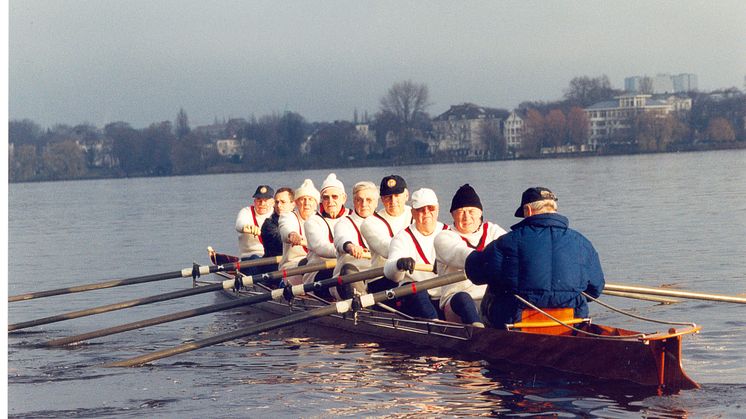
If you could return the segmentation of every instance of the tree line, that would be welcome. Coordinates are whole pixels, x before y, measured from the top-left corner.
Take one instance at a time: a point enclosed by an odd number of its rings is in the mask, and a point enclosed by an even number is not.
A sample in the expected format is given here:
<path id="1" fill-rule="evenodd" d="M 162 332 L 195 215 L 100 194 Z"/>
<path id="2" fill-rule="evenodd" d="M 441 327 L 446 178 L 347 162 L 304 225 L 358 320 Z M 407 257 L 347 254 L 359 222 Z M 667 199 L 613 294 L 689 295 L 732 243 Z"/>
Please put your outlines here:
<path id="1" fill-rule="evenodd" d="M 274 113 L 266 116 L 232 119 L 220 124 L 217 132 L 190 126 L 186 111 L 180 108 L 173 121 L 156 122 L 143 129 L 137 129 L 122 121 L 109 123 L 100 129 L 90 124 L 68 125 L 60 124 L 44 130 L 32 120 L 10 120 L 9 125 L 10 158 L 9 177 L 11 182 L 111 177 L 158 176 L 334 167 L 452 161 L 459 158 L 443 153 L 429 152 L 428 144 L 432 139 L 432 120 L 427 111 L 430 105 L 428 88 L 425 84 L 403 81 L 393 84 L 380 99 L 378 112 L 371 117 L 354 113 L 353 121 L 310 122 L 296 112 Z M 635 117 L 625 138 L 608 138 L 604 150 L 615 151 L 612 146 L 624 145 L 618 152 L 651 152 L 693 148 L 698 144 L 725 144 L 745 141 L 746 96 L 734 88 L 717 95 L 691 92 L 693 103 L 691 111 L 662 118 L 641 114 Z M 613 89 L 606 76 L 592 77 L 582 76 L 571 80 L 562 100 L 553 102 L 523 102 L 517 108 L 527 127 L 520 155 L 527 157 L 539 156 L 542 149 L 584 144 L 588 137 L 588 121 L 583 108 L 600 101 L 612 99 L 623 92 Z M 486 124 L 482 133 L 489 143 L 489 152 L 482 158 L 497 159 L 513 157 L 516 150 L 509 150 L 501 130 Z M 215 139 L 239 139 L 241 146 L 240 153 L 226 158 L 220 155 L 214 146 Z M 370 129 L 370 133 L 360 130 L 360 122 Z"/>

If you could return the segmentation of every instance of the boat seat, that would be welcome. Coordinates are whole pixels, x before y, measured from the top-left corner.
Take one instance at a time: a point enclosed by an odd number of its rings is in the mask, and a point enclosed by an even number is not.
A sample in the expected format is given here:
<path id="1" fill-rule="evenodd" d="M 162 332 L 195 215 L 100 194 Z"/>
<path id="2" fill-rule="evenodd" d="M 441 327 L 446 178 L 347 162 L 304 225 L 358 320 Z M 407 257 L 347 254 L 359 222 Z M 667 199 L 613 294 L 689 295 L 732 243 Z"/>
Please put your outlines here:
<path id="1" fill-rule="evenodd" d="M 568 333 L 569 329 L 555 321 L 541 312 L 533 309 L 524 309 L 522 312 L 521 321 L 517 323 L 505 325 L 508 329 L 517 330 L 528 333 L 547 334 L 559 335 L 560 334 Z M 589 321 L 590 319 L 574 318 L 574 308 L 543 308 L 541 310 L 566 324 L 571 325 L 577 324 Z"/>

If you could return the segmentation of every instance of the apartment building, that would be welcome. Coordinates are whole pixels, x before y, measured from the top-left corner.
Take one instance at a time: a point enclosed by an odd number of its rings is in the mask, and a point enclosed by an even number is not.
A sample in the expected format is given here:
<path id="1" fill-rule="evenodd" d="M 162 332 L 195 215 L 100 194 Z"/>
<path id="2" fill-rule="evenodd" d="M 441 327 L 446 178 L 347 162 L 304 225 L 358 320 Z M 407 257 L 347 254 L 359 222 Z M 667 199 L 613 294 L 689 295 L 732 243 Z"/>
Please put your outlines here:
<path id="1" fill-rule="evenodd" d="M 499 136 L 501 127 L 501 121 L 508 116 L 508 111 L 483 107 L 470 103 L 466 103 L 458 105 L 454 105 L 447 111 L 432 120 L 433 134 L 438 145 L 436 151 L 462 156 L 473 157 L 484 156 L 488 154 L 490 147 L 489 131 Z"/>
<path id="2" fill-rule="evenodd" d="M 594 104 L 584 109 L 590 123 L 589 138 L 589 144 L 592 150 L 597 147 L 599 140 L 621 134 L 629 130 L 632 119 L 641 113 L 648 113 L 663 116 L 676 112 L 685 112 L 691 109 L 692 102 L 691 98 L 682 98 L 674 96 L 670 96 L 658 99 L 654 99 L 652 95 L 640 94 L 628 94 L 616 97 L 611 101 L 605 101 Z"/>

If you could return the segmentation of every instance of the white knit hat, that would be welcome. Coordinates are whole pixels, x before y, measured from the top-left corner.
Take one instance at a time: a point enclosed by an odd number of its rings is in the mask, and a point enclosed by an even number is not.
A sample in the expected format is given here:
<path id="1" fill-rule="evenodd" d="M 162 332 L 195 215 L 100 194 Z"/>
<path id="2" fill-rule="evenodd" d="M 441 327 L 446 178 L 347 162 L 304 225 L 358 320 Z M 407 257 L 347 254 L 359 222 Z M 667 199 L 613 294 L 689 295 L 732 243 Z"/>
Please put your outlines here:
<path id="1" fill-rule="evenodd" d="M 344 194 L 345 189 L 343 183 L 339 180 L 337 178 L 335 173 L 330 173 L 324 181 L 321 187 L 321 192 L 328 188 L 332 187 L 340 189 Z"/>
<path id="2" fill-rule="evenodd" d="M 318 204 L 320 201 L 320 193 L 315 187 L 311 179 L 305 179 L 301 186 L 294 191 L 294 198 L 297 199 L 304 196 L 310 196 L 314 198 Z"/>
<path id="3" fill-rule="evenodd" d="M 416 191 L 412 194 L 411 200 L 411 204 L 412 208 L 417 209 L 427 206 L 432 205 L 439 206 L 437 197 L 435 193 L 432 189 L 425 188 L 421 188 Z"/>

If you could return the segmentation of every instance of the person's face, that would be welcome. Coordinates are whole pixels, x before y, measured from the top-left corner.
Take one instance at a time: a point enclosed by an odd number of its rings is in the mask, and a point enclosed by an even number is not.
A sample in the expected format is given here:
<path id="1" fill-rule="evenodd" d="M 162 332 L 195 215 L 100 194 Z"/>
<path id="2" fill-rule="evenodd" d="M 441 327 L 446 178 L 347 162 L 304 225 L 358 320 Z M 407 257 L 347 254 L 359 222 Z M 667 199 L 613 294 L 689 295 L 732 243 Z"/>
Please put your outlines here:
<path id="1" fill-rule="evenodd" d="M 289 212 L 293 210 L 295 206 L 294 202 L 291 198 L 289 192 L 283 191 L 275 194 L 274 202 L 275 200 L 274 209 L 275 213 L 280 214 L 280 213 Z"/>
<path id="2" fill-rule="evenodd" d="M 321 192 L 321 204 L 324 211 L 331 216 L 334 217 L 340 212 L 343 207 L 346 200 L 346 195 L 343 191 L 338 188 L 330 187 Z"/>
<path id="3" fill-rule="evenodd" d="M 317 207 L 317 201 L 313 197 L 309 196 L 303 196 L 295 199 L 295 204 L 299 211 L 299 213 L 304 220 L 308 218 L 313 214 Z"/>
<path id="4" fill-rule="evenodd" d="M 267 214 L 272 208 L 275 201 L 271 198 L 254 198 L 254 207 L 257 214 L 262 215 Z"/>
<path id="5" fill-rule="evenodd" d="M 465 234 L 469 234 L 475 232 L 480 226 L 483 211 L 475 207 L 462 207 L 451 212 L 456 230 L 460 233 Z"/>
<path id="6" fill-rule="evenodd" d="M 409 194 L 407 190 L 406 190 L 399 194 L 394 194 L 381 197 L 382 202 L 385 209 L 388 214 L 394 216 L 398 216 L 404 212 L 406 202 L 409 198 Z"/>
<path id="7" fill-rule="evenodd" d="M 353 198 L 353 204 L 356 212 L 360 217 L 366 218 L 373 214 L 378 204 L 378 199 L 377 194 L 374 190 L 368 189 L 364 189 L 356 193 Z"/>
<path id="8" fill-rule="evenodd" d="M 423 234 L 428 235 L 434 231 L 437 221 L 439 209 L 437 205 L 427 205 L 417 209 L 412 209 L 412 213 L 416 228 Z"/>

